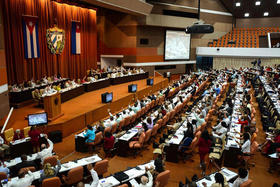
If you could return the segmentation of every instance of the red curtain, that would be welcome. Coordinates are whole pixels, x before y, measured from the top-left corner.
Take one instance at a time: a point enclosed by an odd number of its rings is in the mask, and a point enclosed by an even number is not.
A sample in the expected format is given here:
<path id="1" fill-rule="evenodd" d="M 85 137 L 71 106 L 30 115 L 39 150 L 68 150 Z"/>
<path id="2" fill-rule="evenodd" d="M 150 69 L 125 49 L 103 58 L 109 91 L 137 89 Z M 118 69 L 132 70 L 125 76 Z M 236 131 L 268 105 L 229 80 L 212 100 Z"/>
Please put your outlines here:
<path id="1" fill-rule="evenodd" d="M 1 0 L 3 11 L 5 42 L 5 48 L 8 80 L 9 84 L 18 83 L 34 78 L 36 80 L 46 75 L 49 76 L 60 73 L 63 77 L 78 78 L 85 76 L 87 68 L 97 68 L 97 41 L 96 14 L 95 10 L 83 8 L 66 4 L 63 4 L 48 0 Z M 40 57 L 35 59 L 25 59 L 24 54 L 24 47 L 22 25 L 22 16 L 25 15 L 38 16 L 39 47 L 40 51 Z M 63 52 L 59 55 L 53 55 L 47 47 L 46 30 L 54 26 L 55 22 L 57 22 L 57 27 L 61 29 L 65 30 L 65 46 Z M 81 25 L 81 54 L 77 55 L 71 54 L 71 20 L 80 21 Z"/>

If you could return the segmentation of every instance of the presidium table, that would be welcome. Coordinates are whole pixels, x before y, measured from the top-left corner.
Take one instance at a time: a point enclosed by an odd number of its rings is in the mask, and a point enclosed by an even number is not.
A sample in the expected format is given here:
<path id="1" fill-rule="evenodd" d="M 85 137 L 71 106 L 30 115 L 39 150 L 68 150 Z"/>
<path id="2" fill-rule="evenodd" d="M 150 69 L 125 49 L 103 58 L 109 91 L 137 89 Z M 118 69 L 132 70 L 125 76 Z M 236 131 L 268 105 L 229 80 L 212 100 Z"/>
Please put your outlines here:
<path id="1" fill-rule="evenodd" d="M 107 87 L 111 85 L 115 85 L 124 83 L 134 81 L 145 79 L 149 77 L 149 73 L 147 72 L 145 73 L 141 73 L 130 75 L 125 75 L 121 77 L 111 78 L 103 78 L 96 80 L 98 81 L 84 83 L 77 87 L 70 89 L 66 89 L 65 91 L 61 92 L 61 101 L 62 103 L 83 94 L 84 92 L 88 92 L 93 91 Z M 39 85 L 33 88 L 27 88 L 21 91 L 15 92 L 9 92 L 10 102 L 12 106 L 19 107 L 20 103 L 21 103 L 32 100 L 32 92 L 36 89 L 41 89 L 45 88 L 45 87 L 50 84 L 47 84 L 43 85 Z M 56 85 L 66 81 L 70 79 L 67 79 L 66 78 L 51 84 Z"/>

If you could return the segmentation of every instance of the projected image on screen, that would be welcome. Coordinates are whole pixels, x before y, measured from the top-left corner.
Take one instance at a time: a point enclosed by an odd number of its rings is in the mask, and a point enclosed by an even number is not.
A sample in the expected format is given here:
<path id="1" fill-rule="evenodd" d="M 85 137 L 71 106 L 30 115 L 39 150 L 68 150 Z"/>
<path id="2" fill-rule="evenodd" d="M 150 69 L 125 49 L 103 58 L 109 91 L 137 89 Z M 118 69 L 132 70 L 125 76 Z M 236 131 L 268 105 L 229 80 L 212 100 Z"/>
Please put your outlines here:
<path id="1" fill-rule="evenodd" d="M 183 31 L 166 30 L 165 43 L 165 60 L 187 60 L 189 59 L 190 49 L 190 34 L 187 34 Z"/>

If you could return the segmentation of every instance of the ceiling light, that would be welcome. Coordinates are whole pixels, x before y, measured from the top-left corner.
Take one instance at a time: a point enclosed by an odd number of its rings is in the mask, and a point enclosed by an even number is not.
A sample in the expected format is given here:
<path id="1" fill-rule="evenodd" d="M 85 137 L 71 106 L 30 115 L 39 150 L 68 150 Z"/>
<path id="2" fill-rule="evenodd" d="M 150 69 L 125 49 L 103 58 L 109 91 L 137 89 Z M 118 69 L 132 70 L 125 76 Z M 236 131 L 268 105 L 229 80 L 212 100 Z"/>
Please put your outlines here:
<path id="1" fill-rule="evenodd" d="M 258 6 L 262 3 L 260 1 L 256 1 L 255 4 L 257 6 Z"/>
<path id="2" fill-rule="evenodd" d="M 249 13 L 245 13 L 244 16 L 245 17 L 249 17 Z"/>
<path id="3" fill-rule="evenodd" d="M 264 16 L 268 16 L 270 14 L 268 12 L 264 12 Z"/>
<path id="4" fill-rule="evenodd" d="M 280 0 L 277 0 L 277 4 L 280 4 Z"/>
<path id="5" fill-rule="evenodd" d="M 242 3 L 238 2 L 236 3 L 236 7 L 238 7 L 242 5 L 240 4 Z M 280 0 L 277 0 L 279 1 L 280 1 Z"/>

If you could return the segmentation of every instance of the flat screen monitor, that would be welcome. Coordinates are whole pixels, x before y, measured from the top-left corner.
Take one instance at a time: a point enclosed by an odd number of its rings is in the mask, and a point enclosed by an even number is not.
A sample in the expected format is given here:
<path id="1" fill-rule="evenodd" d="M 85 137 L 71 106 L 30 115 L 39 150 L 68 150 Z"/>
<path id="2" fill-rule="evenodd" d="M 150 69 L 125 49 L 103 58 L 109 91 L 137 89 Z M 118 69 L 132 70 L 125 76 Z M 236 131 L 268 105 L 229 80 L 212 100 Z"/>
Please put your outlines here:
<path id="1" fill-rule="evenodd" d="M 147 79 L 147 85 L 153 85 L 154 81 L 153 79 Z"/>
<path id="2" fill-rule="evenodd" d="M 102 103 L 107 103 L 112 102 L 113 98 L 113 92 L 109 93 L 107 92 L 105 93 L 104 93 L 101 95 Z"/>
<path id="3" fill-rule="evenodd" d="M 128 86 L 128 91 L 129 93 L 133 93 L 137 92 L 137 84 L 132 84 Z"/>
<path id="4" fill-rule="evenodd" d="M 46 125 L 48 123 L 48 119 L 47 114 L 45 111 L 44 113 L 30 114 L 28 116 L 28 122 L 29 126 L 44 125 Z"/>
<path id="5" fill-rule="evenodd" d="M 106 95 L 106 103 L 112 102 L 113 98 L 113 92 L 109 93 Z"/>

